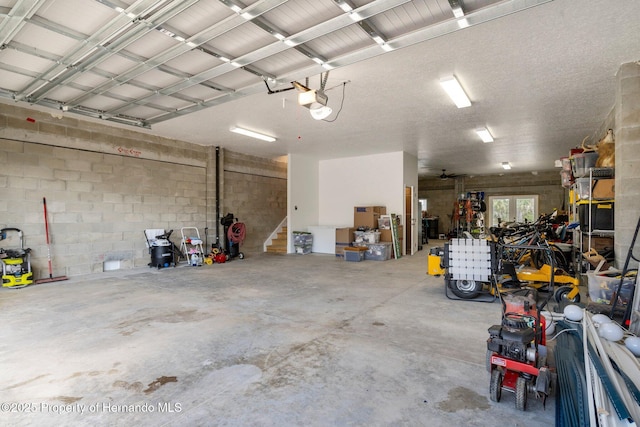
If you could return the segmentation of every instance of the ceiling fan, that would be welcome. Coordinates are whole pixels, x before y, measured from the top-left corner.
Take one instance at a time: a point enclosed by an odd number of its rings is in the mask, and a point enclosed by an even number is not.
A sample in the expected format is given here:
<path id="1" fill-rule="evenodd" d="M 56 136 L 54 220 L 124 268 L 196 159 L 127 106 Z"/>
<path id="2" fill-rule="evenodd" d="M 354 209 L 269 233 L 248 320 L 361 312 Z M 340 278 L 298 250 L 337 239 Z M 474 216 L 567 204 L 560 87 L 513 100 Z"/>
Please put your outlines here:
<path id="1" fill-rule="evenodd" d="M 446 174 L 446 169 L 442 169 L 442 174 L 438 177 L 442 180 L 446 180 L 450 178 L 455 178 L 461 175 L 453 174 Z"/>

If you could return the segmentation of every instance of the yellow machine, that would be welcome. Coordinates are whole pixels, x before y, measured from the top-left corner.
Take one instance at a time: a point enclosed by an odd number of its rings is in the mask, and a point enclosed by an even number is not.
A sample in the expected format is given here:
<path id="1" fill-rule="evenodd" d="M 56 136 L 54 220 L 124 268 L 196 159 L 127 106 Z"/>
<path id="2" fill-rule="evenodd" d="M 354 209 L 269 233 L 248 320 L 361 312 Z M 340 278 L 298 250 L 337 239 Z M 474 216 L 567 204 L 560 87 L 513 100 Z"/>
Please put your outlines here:
<path id="1" fill-rule="evenodd" d="M 550 265 L 544 264 L 539 268 L 535 268 L 527 261 L 527 265 L 514 266 L 513 264 L 506 263 L 502 265 L 502 273 L 495 281 L 495 286 L 489 281 L 484 282 L 474 281 L 451 281 L 458 287 L 456 295 L 463 298 L 474 299 L 482 289 L 487 289 L 491 295 L 497 292 L 510 292 L 517 288 L 527 287 L 542 290 L 549 287 L 553 276 L 554 292 L 554 298 L 559 302 L 564 300 L 572 302 L 580 302 L 579 279 L 571 276 L 559 268 L 555 268 L 553 272 Z M 432 248 L 428 256 L 427 265 L 427 275 L 439 276 L 447 274 L 447 267 L 444 259 L 445 253 L 444 248 Z"/>
<path id="2" fill-rule="evenodd" d="M 10 288 L 18 288 L 33 284 L 33 272 L 31 271 L 30 256 L 30 248 L 25 249 L 23 243 L 23 235 L 22 231 L 16 228 L 4 228 L 0 230 L 0 240 L 6 239 L 8 230 L 17 232 L 20 240 L 20 249 L 0 249 L 0 262 L 2 265 L 2 286 Z"/>
<path id="3" fill-rule="evenodd" d="M 573 302 L 579 302 L 580 298 L 579 291 L 579 279 L 566 274 L 561 269 L 556 269 L 553 279 L 555 285 L 561 285 L 555 291 L 554 296 L 558 302 L 565 300 Z M 551 280 L 552 270 L 550 265 L 544 264 L 539 270 L 531 267 L 525 267 L 516 272 L 517 279 L 521 282 L 525 282 L 529 287 L 540 288 L 547 286 Z"/>
<path id="4" fill-rule="evenodd" d="M 446 272 L 445 268 L 442 265 L 442 256 L 444 252 L 442 248 L 435 247 L 430 249 L 427 262 L 427 275 L 439 276 L 444 275 Z"/>

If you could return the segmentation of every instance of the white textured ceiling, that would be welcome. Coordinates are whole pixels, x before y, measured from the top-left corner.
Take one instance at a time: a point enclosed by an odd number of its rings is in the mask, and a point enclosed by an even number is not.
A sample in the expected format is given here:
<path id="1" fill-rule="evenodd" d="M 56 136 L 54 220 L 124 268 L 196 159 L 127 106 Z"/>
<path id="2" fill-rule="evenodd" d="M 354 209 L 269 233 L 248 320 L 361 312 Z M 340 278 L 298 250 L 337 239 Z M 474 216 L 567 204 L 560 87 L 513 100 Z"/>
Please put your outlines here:
<path id="1" fill-rule="evenodd" d="M 241 16 L 231 9 L 229 1 L 100 0 L 0 0 L 0 103 L 27 103 L 53 109 L 70 108 L 66 114 L 105 118 L 104 123 L 120 127 L 136 125 L 135 130 L 274 159 L 289 153 L 307 154 L 326 159 L 405 150 L 418 156 L 421 175 L 437 175 L 447 168 L 447 173 L 490 174 L 502 172 L 500 162 L 509 161 L 515 171 L 550 170 L 557 159 L 599 129 L 614 105 L 616 73 L 621 64 L 640 60 L 640 2 L 629 0 L 536 0 L 461 0 L 470 26 L 459 30 L 448 0 L 353 0 L 350 4 L 364 15 L 366 24 L 382 35 L 395 50 L 385 54 L 362 26 L 356 23 L 332 0 L 265 0 L 236 2 L 253 16 Z M 294 80 L 319 89 L 321 68 L 309 56 L 321 58 L 331 68 L 325 90 L 334 113 L 325 121 L 313 121 L 307 109 L 297 105 L 297 90 L 286 90 Z M 439 78 L 455 74 L 471 97 L 472 107 L 457 109 L 441 90 Z M 270 144 L 228 132 L 233 125 L 272 135 L 278 140 Z M 496 140 L 483 145 L 473 130 L 486 125 Z M 269 33 L 269 29 L 283 34 L 300 45 L 293 49 Z M 224 61 L 221 55 L 246 65 L 240 69 Z M 267 94 L 264 78 L 276 93 Z M 128 17 L 126 12 L 140 14 L 135 18 Z"/>

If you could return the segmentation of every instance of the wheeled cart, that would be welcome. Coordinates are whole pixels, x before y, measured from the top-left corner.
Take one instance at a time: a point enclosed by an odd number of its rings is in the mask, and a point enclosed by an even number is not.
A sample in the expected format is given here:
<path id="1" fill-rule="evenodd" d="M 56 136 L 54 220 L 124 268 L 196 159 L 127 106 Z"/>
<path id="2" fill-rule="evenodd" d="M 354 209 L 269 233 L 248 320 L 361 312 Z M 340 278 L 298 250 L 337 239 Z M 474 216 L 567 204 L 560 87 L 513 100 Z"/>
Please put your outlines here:
<path id="1" fill-rule="evenodd" d="M 181 230 L 181 251 L 187 258 L 189 265 L 194 266 L 202 266 L 204 261 L 204 255 L 203 242 L 201 238 L 197 227 L 183 227 Z"/>
<path id="2" fill-rule="evenodd" d="M 232 213 L 229 213 L 220 220 L 224 228 L 224 251 L 227 260 L 235 258 L 244 259 L 244 253 L 239 250 L 240 246 L 244 240 L 245 234 L 245 227 L 244 223 L 239 223 Z"/>

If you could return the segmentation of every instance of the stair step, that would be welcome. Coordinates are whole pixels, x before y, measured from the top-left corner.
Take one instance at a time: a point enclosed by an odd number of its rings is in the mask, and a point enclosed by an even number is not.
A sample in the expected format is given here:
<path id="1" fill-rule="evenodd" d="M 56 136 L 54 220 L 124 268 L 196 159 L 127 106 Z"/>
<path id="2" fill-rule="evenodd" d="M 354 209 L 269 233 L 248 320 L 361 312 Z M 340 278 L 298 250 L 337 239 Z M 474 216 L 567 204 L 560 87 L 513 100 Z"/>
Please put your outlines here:
<path id="1" fill-rule="evenodd" d="M 273 241 L 272 239 L 272 244 L 269 246 L 278 247 L 282 247 L 286 248 L 287 246 L 287 240 L 275 239 Z"/>
<path id="2" fill-rule="evenodd" d="M 287 252 L 286 246 L 285 248 L 274 247 L 272 246 L 268 246 L 266 252 L 269 253 L 273 253 L 286 254 Z"/>
<path id="3" fill-rule="evenodd" d="M 272 239 L 272 244 L 266 247 L 266 253 L 273 253 L 286 254 L 288 246 L 287 244 L 288 236 L 287 227 L 283 226 L 277 233 L 277 238 Z"/>

